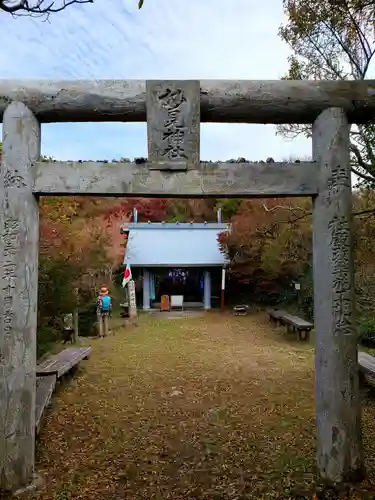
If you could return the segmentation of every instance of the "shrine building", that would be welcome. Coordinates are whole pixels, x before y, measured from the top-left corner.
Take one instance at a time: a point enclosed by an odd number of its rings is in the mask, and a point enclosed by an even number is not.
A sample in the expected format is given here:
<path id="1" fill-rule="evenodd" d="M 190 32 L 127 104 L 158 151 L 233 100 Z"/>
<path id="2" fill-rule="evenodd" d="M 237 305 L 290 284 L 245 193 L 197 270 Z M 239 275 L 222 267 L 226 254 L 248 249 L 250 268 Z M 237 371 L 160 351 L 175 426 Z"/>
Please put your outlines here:
<path id="1" fill-rule="evenodd" d="M 184 307 L 201 307 L 205 309 L 209 309 L 219 303 L 223 267 L 227 264 L 227 259 L 220 250 L 217 238 L 219 233 L 229 230 L 229 225 L 221 222 L 221 210 L 218 211 L 218 222 L 214 223 L 163 223 L 137 223 L 137 211 L 133 209 L 133 222 L 126 224 L 121 227 L 122 234 L 127 234 L 128 239 L 124 257 L 124 265 L 130 265 L 137 289 L 140 290 L 140 299 L 144 310 L 160 307 L 162 295 L 176 295 L 183 296 Z"/>

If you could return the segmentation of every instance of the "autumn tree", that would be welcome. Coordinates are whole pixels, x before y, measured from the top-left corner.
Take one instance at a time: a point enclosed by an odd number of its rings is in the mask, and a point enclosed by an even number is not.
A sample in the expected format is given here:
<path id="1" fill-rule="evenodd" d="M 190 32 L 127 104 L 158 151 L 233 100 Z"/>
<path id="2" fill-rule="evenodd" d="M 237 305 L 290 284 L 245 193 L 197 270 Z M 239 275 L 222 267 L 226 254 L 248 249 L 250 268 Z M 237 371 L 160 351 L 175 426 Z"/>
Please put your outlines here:
<path id="1" fill-rule="evenodd" d="M 245 285 L 248 292 L 247 297 L 257 302 L 268 301 L 281 301 L 290 290 L 294 280 L 302 281 L 308 275 L 311 264 L 311 236 L 309 200 L 267 199 L 269 200 L 246 200 L 242 202 L 236 214 L 232 219 L 232 227 L 230 232 L 223 232 L 219 237 L 219 243 L 222 251 L 226 254 L 230 261 L 230 274 L 233 282 Z"/>
<path id="2" fill-rule="evenodd" d="M 234 295 L 241 289 L 248 300 L 264 303 L 275 304 L 296 299 L 293 282 L 301 283 L 300 302 L 304 315 L 312 317 L 313 311 L 313 295 L 311 201 L 307 198 L 295 199 L 243 200 L 232 220 L 231 232 L 225 231 L 219 235 L 219 246 L 230 260 L 229 271 Z M 353 192 L 353 237 L 355 264 L 355 280 L 358 309 L 362 317 L 373 316 L 373 303 L 375 298 L 373 244 L 375 233 L 375 191 L 367 186 Z M 373 323 L 375 328 L 375 317 Z"/>
<path id="3" fill-rule="evenodd" d="M 279 32 L 281 39 L 287 43 L 294 53 L 289 60 L 289 69 L 285 79 L 308 80 L 362 80 L 366 78 L 375 50 L 374 10 L 374 1 L 357 0 L 283 0 L 284 9 L 288 19 L 287 23 L 281 27 Z M 375 180 L 375 156 L 374 152 L 375 126 L 370 124 L 351 127 L 351 148 L 352 170 L 363 182 L 373 184 Z M 278 132 L 288 137 L 294 137 L 301 133 L 311 137 L 311 127 L 298 125 L 278 126 Z"/>
<path id="4" fill-rule="evenodd" d="M 216 210 L 217 200 L 213 199 L 177 199 L 155 198 L 129 198 L 120 202 L 106 203 L 103 213 L 108 220 L 125 218 L 131 215 L 133 208 L 136 208 L 138 213 L 138 222 L 175 222 L 173 221 L 186 222 L 191 221 L 198 222 L 211 221 L 216 220 Z M 99 212 L 102 209 L 98 208 Z"/>
<path id="5" fill-rule="evenodd" d="M 42 343 L 48 343 L 54 327 L 58 327 L 64 313 L 72 312 L 77 305 L 78 298 L 80 312 L 87 312 L 86 324 L 89 328 L 97 291 L 102 283 L 113 286 L 111 293 L 115 292 L 116 273 L 123 261 L 125 237 L 120 233 L 120 224 L 126 222 L 128 214 L 113 218 L 107 216 L 107 210 L 117 205 L 118 201 L 114 199 L 101 199 L 97 197 L 65 197 L 53 196 L 40 198 L 39 306 L 39 335 L 44 335 Z"/>
<path id="6" fill-rule="evenodd" d="M 373 313 L 373 304 L 375 297 L 375 284 L 373 278 L 375 271 L 375 262 L 373 256 L 373 245 L 375 233 L 375 194 L 373 189 L 364 188 L 354 194 L 353 207 L 354 205 L 354 230 L 353 232 L 355 264 L 355 278 L 357 302 L 358 308 L 361 314 Z"/>
<path id="7" fill-rule="evenodd" d="M 52 197 L 47 197 L 40 200 L 40 237 L 39 260 L 39 320 L 60 315 L 64 312 L 72 311 L 75 301 L 74 288 L 81 285 L 80 278 L 92 267 L 101 268 L 106 258 L 106 243 L 104 231 L 86 217 L 82 217 L 77 210 L 78 204 L 74 198 Z"/>
<path id="8" fill-rule="evenodd" d="M 192 221 L 196 223 L 203 222 L 211 222 L 215 221 L 217 212 L 216 207 L 216 199 L 171 199 L 169 200 L 168 220 L 172 222 L 188 222 Z"/>
<path id="9" fill-rule="evenodd" d="M 169 202 L 167 199 L 159 198 L 127 198 L 120 202 L 115 199 L 111 202 L 106 201 L 101 209 L 102 213 L 106 219 L 110 220 L 126 218 L 131 216 L 133 208 L 136 208 L 138 213 L 138 222 L 160 222 L 166 219 L 169 212 Z"/>

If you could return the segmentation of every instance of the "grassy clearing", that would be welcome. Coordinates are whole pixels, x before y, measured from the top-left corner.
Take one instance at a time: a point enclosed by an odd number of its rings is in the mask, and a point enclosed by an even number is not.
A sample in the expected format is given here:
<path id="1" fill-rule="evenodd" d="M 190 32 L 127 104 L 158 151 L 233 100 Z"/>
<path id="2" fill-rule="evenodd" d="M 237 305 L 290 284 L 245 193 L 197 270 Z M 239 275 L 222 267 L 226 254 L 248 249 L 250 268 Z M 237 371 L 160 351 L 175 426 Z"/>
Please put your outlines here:
<path id="1" fill-rule="evenodd" d="M 37 470 L 46 477 L 47 487 L 33 497 L 39 500 L 196 499 L 212 500 L 313 498 L 314 492 L 318 492 L 318 498 L 348 498 L 364 500 L 375 496 L 369 482 L 349 493 L 320 495 L 315 474 L 314 451 L 313 345 L 294 342 L 270 326 L 261 315 L 237 318 L 208 313 L 196 318 L 168 320 L 141 316 L 140 326 L 115 331 L 115 335 L 103 340 L 91 340 L 93 355 L 80 372 L 55 397 L 53 410 L 47 418 L 38 446 Z M 375 478 L 374 438 L 375 434 L 374 405 L 367 401 L 364 411 L 364 432 L 370 479 Z"/>

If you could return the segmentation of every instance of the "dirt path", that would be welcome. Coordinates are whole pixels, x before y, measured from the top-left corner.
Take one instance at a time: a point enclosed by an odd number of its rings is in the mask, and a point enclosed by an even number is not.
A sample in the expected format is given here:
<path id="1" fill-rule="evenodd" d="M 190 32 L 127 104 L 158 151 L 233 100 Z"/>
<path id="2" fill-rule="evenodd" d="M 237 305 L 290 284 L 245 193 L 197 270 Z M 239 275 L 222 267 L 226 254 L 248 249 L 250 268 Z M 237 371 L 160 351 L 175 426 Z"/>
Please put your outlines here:
<path id="1" fill-rule="evenodd" d="M 38 445 L 37 471 L 45 475 L 48 486 L 34 497 L 41 500 L 88 499 L 92 500 L 143 499 L 215 499 L 300 498 L 292 491 L 297 491 L 311 499 L 311 485 L 314 481 L 313 352 L 312 345 L 301 344 L 288 340 L 258 316 L 241 318 L 209 313 L 201 317 L 171 320 L 143 317 L 139 327 L 117 330 L 115 336 L 102 340 L 92 340 L 93 354 L 82 370 L 55 396 L 53 409 L 47 419 Z M 367 414 L 375 412 L 373 407 L 366 409 L 367 432 L 375 435 L 372 420 Z M 363 492 L 350 498 L 366 498 Z"/>

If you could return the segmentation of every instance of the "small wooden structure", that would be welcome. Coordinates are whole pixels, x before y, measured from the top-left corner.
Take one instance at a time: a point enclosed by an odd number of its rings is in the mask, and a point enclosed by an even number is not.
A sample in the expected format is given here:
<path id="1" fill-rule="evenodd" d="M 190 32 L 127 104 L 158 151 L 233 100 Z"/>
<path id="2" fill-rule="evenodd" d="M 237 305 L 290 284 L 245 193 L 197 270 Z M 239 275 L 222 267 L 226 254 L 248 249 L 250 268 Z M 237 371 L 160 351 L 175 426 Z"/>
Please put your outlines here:
<path id="1" fill-rule="evenodd" d="M 373 123 L 375 115 L 375 81 L 200 81 L 196 80 L 134 81 L 24 81 L 0 80 L 0 116 L 3 122 L 3 148 L 0 175 L 0 315 L 1 319 L 0 344 L 8 347 L 1 353 L 0 394 L 4 395 L 0 415 L 0 488 L 16 489 L 26 485 L 34 469 L 35 389 L 39 225 L 38 200 L 41 195 L 71 195 L 199 198 L 304 196 L 313 197 L 313 251 L 316 358 L 315 392 L 318 470 L 325 481 L 336 483 L 363 478 L 364 466 L 361 431 L 353 261 L 351 233 L 351 182 L 349 124 Z M 313 161 L 272 163 L 256 162 L 200 162 L 200 121 L 228 123 L 300 123 L 312 125 Z M 148 159 L 134 162 L 43 161 L 41 157 L 41 123 L 99 121 L 139 122 L 147 120 Z"/>
<path id="2" fill-rule="evenodd" d="M 59 353 L 48 358 L 36 367 L 36 391 L 35 414 L 35 423 L 36 433 L 38 433 L 44 413 L 50 402 L 58 380 L 68 373 L 84 359 L 88 359 L 91 354 L 92 348 L 88 347 L 77 348 L 74 347 L 65 349 Z"/>
<path id="3" fill-rule="evenodd" d="M 92 351 L 92 347 L 71 347 L 66 349 L 55 355 L 50 357 L 36 367 L 36 376 L 44 376 L 55 375 L 60 378 L 75 367 L 81 360 L 88 359 Z"/>
<path id="4" fill-rule="evenodd" d="M 248 314 L 248 309 L 249 309 L 248 305 L 237 305 L 233 307 L 233 314 L 236 316 L 244 316 Z"/>
<path id="5" fill-rule="evenodd" d="M 192 221 L 183 223 L 177 222 L 172 223 L 158 222 L 137 222 L 137 213 L 133 209 L 133 222 L 124 224 L 121 228 L 121 232 L 129 235 L 124 256 L 124 265 L 129 264 L 133 269 L 137 269 L 142 278 L 140 282 L 142 290 L 141 306 L 145 311 L 156 307 L 161 301 L 161 295 L 184 295 L 185 302 L 191 303 L 198 302 L 200 306 L 210 310 L 212 306 L 212 285 L 216 280 L 227 261 L 219 246 L 218 235 L 228 229 L 228 225 L 221 222 L 220 210 L 217 215 L 217 222 L 196 223 Z"/>
<path id="6" fill-rule="evenodd" d="M 50 375 L 37 377 L 36 382 L 36 391 L 35 414 L 35 421 L 36 433 L 38 434 L 40 429 L 42 418 L 44 415 L 46 409 L 50 403 L 52 396 L 56 386 L 57 378 L 55 374 Z"/>
<path id="7" fill-rule="evenodd" d="M 287 327 L 287 332 L 292 331 L 296 332 L 297 336 L 297 340 L 304 340 L 308 341 L 310 333 L 314 326 L 313 324 L 305 320 L 281 310 L 272 310 L 268 313 L 271 321 L 276 324 L 277 327 L 282 325 Z"/>

